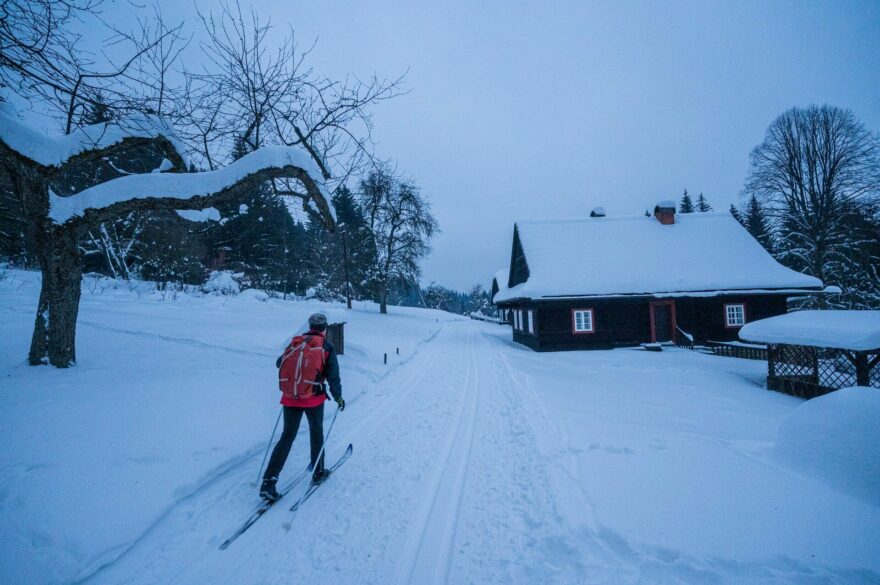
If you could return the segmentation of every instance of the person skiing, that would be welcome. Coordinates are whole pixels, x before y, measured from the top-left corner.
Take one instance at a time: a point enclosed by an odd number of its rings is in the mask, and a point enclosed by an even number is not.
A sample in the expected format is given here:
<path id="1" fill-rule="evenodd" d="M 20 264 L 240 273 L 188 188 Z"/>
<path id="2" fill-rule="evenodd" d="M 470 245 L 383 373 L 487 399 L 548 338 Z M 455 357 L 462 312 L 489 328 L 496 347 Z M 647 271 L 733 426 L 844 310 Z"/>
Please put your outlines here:
<path id="1" fill-rule="evenodd" d="M 339 366 L 335 347 L 325 337 L 327 318 L 321 312 L 309 316 L 309 332 L 295 337 L 276 362 L 279 372 L 279 385 L 282 392 L 281 403 L 283 407 L 283 431 L 274 448 L 264 475 L 259 496 L 271 502 L 281 497 L 276 489 L 278 477 L 287 459 L 304 413 L 308 420 L 310 436 L 312 480 L 316 484 L 325 481 L 331 472 L 324 468 L 324 457 L 322 451 L 324 439 L 323 432 L 324 403 L 327 398 L 325 382 L 329 382 L 329 389 L 341 412 L 345 407 L 342 391 Z"/>

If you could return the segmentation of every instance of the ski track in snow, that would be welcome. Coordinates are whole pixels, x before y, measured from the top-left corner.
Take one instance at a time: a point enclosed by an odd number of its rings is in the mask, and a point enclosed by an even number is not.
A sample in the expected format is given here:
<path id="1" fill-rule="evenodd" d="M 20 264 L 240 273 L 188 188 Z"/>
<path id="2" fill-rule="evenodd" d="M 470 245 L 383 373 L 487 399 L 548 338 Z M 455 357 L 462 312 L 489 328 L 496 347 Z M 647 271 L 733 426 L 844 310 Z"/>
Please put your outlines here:
<path id="1" fill-rule="evenodd" d="M 169 582 L 162 572 L 171 568 L 173 576 L 182 573 L 198 556 L 214 549 L 229 535 L 220 532 L 210 542 L 211 547 L 195 556 L 185 540 L 202 535 L 201 525 L 193 525 L 193 520 L 211 521 L 210 510 L 223 517 L 223 522 L 216 524 L 231 533 L 245 517 L 249 510 L 238 505 L 242 502 L 255 501 L 256 485 L 248 476 L 253 470 L 245 463 L 252 463 L 257 453 L 262 457 L 263 444 L 249 451 L 250 457 L 237 458 L 234 465 L 224 466 L 224 470 L 201 484 L 201 489 L 181 499 L 140 537 L 116 557 L 81 579 L 77 583 L 117 583 L 121 582 L 158 583 Z M 400 407 L 400 396 L 423 378 L 426 372 L 432 371 L 436 354 L 446 341 L 449 334 L 441 327 L 420 344 L 419 349 L 379 378 L 400 376 L 400 380 L 393 384 L 391 391 L 376 389 L 347 403 L 347 411 L 352 413 L 352 406 L 367 398 L 376 402 L 366 414 L 358 416 L 356 423 L 339 438 L 341 432 L 339 422 L 328 446 L 357 442 L 357 438 L 395 413 Z M 308 461 L 303 448 L 308 442 L 307 424 L 303 422 L 285 468 L 286 475 L 303 467 Z M 150 558 L 148 567 L 125 567 L 128 554 L 135 558 L 134 565 L 144 558 Z M 247 533 L 228 549 L 233 550 L 249 537 Z M 258 531 L 266 519 L 265 515 L 249 532 Z M 242 509 L 224 514 L 224 504 Z M 287 505 L 280 505 L 269 512 L 277 515 Z M 293 493 L 284 502 L 294 501 Z M 346 418 L 346 412 L 340 414 L 340 421 Z M 155 542 L 160 542 L 159 551 L 155 550 Z M 152 568 L 155 575 L 143 570 Z M 182 341 L 175 338 L 167 338 L 171 341 Z"/>
<path id="2" fill-rule="evenodd" d="M 254 473 L 266 443 L 250 446 L 202 476 L 134 540 L 91 561 L 76 582 L 91 585 L 130 583 L 137 585 L 226 583 L 441 584 L 499 583 L 592 584 L 829 583 L 878 582 L 877 573 L 820 566 L 784 556 L 749 561 L 710 557 L 642 541 L 605 524 L 589 495 L 590 469 L 582 454 L 591 450 L 616 456 L 629 455 L 647 447 L 631 443 L 581 444 L 576 422 L 559 416 L 540 396 L 553 390 L 554 379 L 542 378 L 538 355 L 511 342 L 508 329 L 461 319 L 440 324 L 406 356 L 385 371 L 343 367 L 343 380 L 354 369 L 369 382 L 340 415 L 328 444 L 328 459 L 335 459 L 350 441 L 355 455 L 298 511 L 289 534 L 281 527 L 292 518 L 288 506 L 300 493 L 300 486 L 224 552 L 217 548 L 240 524 L 258 501 Z M 274 358 L 272 351 L 243 350 L 179 336 L 118 328 L 111 324 L 80 320 L 85 327 L 233 354 Z M 307 464 L 308 430 L 303 422 L 281 480 L 289 480 Z M 628 376 L 645 376 L 666 366 L 644 367 L 627 362 Z M 726 440 L 687 433 L 683 426 L 678 435 L 737 448 Z M 608 352 L 606 369 L 617 369 L 618 352 Z M 665 415 L 686 423 L 687 413 Z M 596 372 L 587 366 L 578 372 L 585 377 Z M 742 448 L 743 457 L 755 456 Z"/>
<path id="3" fill-rule="evenodd" d="M 480 393 L 478 370 L 473 350 L 473 333 L 469 332 L 467 347 L 467 368 L 462 386 L 461 407 L 457 416 L 457 421 L 445 439 L 441 456 L 435 466 L 408 534 L 393 583 L 400 585 L 411 583 L 446 583 L 452 558 L 452 550 L 466 477 L 469 468 L 477 411 L 477 403 Z"/>
<path id="4" fill-rule="evenodd" d="M 331 459 L 350 441 L 355 445 L 354 458 L 299 510 L 289 534 L 281 528 L 292 517 L 287 505 L 276 506 L 225 552 L 216 549 L 246 516 L 256 494 L 250 465 L 230 465 L 172 508 L 114 562 L 107 564 L 83 582 L 90 584 L 131 583 L 141 584 L 274 583 L 456 584 L 461 583 L 737 583 L 741 578 L 764 583 L 871 581 L 872 575 L 805 566 L 792 559 L 779 558 L 756 564 L 724 559 L 702 558 L 629 539 L 596 520 L 593 504 L 577 479 L 584 477 L 577 456 L 583 446 L 573 445 L 564 421 L 553 418 L 536 395 L 535 380 L 519 372 L 510 361 L 521 359 L 523 351 L 484 326 L 466 322 L 448 322 L 423 343 L 408 361 L 385 375 L 340 416 L 327 448 Z M 306 463 L 308 436 L 303 424 L 285 471 L 289 478 Z M 607 446 L 623 454 L 628 448 Z"/>

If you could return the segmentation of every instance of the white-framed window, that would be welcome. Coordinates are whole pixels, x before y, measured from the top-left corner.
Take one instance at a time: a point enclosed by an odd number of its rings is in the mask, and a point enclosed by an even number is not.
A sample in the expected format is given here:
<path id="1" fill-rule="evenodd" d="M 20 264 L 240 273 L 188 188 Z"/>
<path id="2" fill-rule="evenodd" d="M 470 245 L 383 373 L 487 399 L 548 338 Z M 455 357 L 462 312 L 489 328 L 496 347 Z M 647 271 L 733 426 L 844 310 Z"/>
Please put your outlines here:
<path id="1" fill-rule="evenodd" d="M 726 327 L 742 327 L 745 323 L 745 308 L 744 304 L 724 304 L 725 318 L 725 323 Z"/>
<path id="2" fill-rule="evenodd" d="M 530 334 L 535 334 L 534 310 L 527 310 L 527 329 Z"/>
<path id="3" fill-rule="evenodd" d="M 587 309 L 572 309 L 572 330 L 574 334 L 594 333 L 594 312 L 592 308 Z"/>
<path id="4" fill-rule="evenodd" d="M 519 330 L 521 330 L 521 310 L 517 309 L 513 311 L 514 325 L 514 329 Z"/>

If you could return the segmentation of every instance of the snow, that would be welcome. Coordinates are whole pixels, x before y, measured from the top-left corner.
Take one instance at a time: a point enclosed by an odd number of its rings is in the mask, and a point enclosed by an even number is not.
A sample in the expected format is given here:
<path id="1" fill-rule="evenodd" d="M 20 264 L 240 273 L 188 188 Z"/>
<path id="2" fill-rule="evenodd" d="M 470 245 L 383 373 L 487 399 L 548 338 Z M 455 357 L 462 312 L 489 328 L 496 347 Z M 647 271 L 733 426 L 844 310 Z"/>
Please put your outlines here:
<path id="1" fill-rule="evenodd" d="M 171 198 L 185 200 L 201 195 L 207 195 L 221 191 L 249 175 L 266 168 L 279 168 L 290 165 L 301 168 L 314 178 L 321 178 L 320 170 L 305 150 L 296 147 L 266 146 L 246 155 L 222 169 L 192 173 L 154 173 L 125 176 L 92 187 L 72 196 L 62 197 L 50 192 L 50 218 L 57 223 L 62 223 L 74 217 L 82 216 L 86 209 L 100 209 L 126 200 L 154 198 Z M 316 183 L 329 205 L 330 197 L 320 180 L 316 179 Z"/>
<path id="2" fill-rule="evenodd" d="M 776 343 L 845 349 L 857 351 L 866 351 L 880 348 L 880 311 L 832 310 L 803 310 L 752 322 L 745 325 L 740 331 L 739 336 L 744 340 L 772 344 Z"/>
<path id="3" fill-rule="evenodd" d="M 776 262 L 746 230 L 728 213 L 694 213 L 677 216 L 675 225 L 663 225 L 653 217 L 636 216 L 534 221 L 519 221 L 516 225 L 530 274 L 528 280 L 496 296 L 496 301 L 545 298 L 647 294 L 663 296 L 682 295 L 711 295 L 723 291 L 737 292 L 776 289 L 792 290 L 821 289 L 822 281 L 789 269 Z"/>
<path id="4" fill-rule="evenodd" d="M 780 460 L 809 475 L 815 475 L 880 507 L 880 390 L 864 387 L 852 387 L 843 389 L 806 401 L 784 420 L 779 430 L 774 455 Z"/>
<path id="5" fill-rule="evenodd" d="M 158 167 L 150 172 L 155 173 L 167 172 L 173 168 L 173 164 L 167 158 L 163 158 L 161 162 L 159 167 Z"/>
<path id="6" fill-rule="evenodd" d="M 210 207 L 200 210 L 176 210 L 177 214 L 181 217 L 189 221 L 197 222 L 216 221 L 220 221 L 221 217 L 219 212 L 216 208 Z"/>
<path id="7" fill-rule="evenodd" d="M 244 277 L 244 273 L 236 273 L 226 270 L 220 271 L 212 271 L 206 283 L 201 287 L 204 292 L 209 293 L 228 295 L 234 295 L 241 292 L 240 280 Z"/>
<path id="8" fill-rule="evenodd" d="M 85 279 L 78 333 L 78 364 L 67 370 L 27 367 L 25 360 L 38 293 L 39 274 L 10 270 L 0 284 L 4 332 L 0 341 L 0 563 L 3 582 L 55 584 L 354 583 L 743 584 L 880 582 L 880 502 L 853 490 L 868 477 L 840 467 L 806 465 L 785 456 L 784 440 L 802 441 L 809 427 L 843 412 L 833 427 L 850 433 L 820 458 L 829 464 L 838 454 L 859 465 L 871 452 L 844 449 L 877 442 L 877 430 L 854 419 L 859 408 L 876 421 L 876 411 L 863 404 L 831 404 L 807 417 L 811 403 L 763 389 L 766 364 L 668 348 L 660 353 L 630 350 L 536 353 L 512 343 L 508 329 L 435 311 L 390 307 L 386 316 L 372 303 L 357 303 L 351 312 L 341 304 L 187 293 L 165 296 L 148 283 Z M 216 549 L 257 502 L 256 475 L 279 407 L 274 361 L 286 341 L 316 310 L 346 324 L 346 353 L 340 359 L 347 408 L 338 418 L 327 452 L 334 459 L 352 441 L 355 456 L 301 509 L 286 534 L 287 505 L 274 508 L 226 552 Z M 303 424 L 281 481 L 305 467 L 308 431 Z"/>
<path id="9" fill-rule="evenodd" d="M 261 290 L 257 289 L 247 289 L 240 292 L 240 298 L 247 299 L 252 299 L 257 301 L 264 302 L 268 301 L 270 297 L 267 293 Z"/>
<path id="10" fill-rule="evenodd" d="M 504 267 L 506 268 L 499 269 L 495 274 L 493 278 L 494 283 L 498 288 L 498 293 L 493 297 L 492 301 L 495 302 L 495 297 L 498 297 L 501 292 L 507 290 L 507 286 L 509 281 L 509 267 Z"/>
<path id="11" fill-rule="evenodd" d="M 114 123 L 86 126 L 67 135 L 50 136 L 19 120 L 16 111 L 7 103 L 0 103 L 0 139 L 12 149 L 26 157 L 44 166 L 59 166 L 72 157 L 87 150 L 107 147 L 119 142 L 126 138 L 164 136 L 173 143 L 182 157 L 184 151 L 177 144 L 173 131 L 159 118 L 152 116 L 137 116 L 126 119 L 125 126 Z"/>

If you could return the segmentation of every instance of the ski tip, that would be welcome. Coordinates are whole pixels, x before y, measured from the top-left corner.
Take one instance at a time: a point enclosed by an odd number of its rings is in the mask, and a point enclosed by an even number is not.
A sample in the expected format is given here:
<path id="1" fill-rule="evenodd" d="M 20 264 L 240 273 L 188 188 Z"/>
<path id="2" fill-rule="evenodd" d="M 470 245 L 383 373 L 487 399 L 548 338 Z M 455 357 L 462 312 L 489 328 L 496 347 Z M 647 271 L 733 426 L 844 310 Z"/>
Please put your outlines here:
<path id="1" fill-rule="evenodd" d="M 346 453 L 351 454 L 353 450 L 353 446 L 350 442 L 346 450 Z"/>
<path id="2" fill-rule="evenodd" d="M 219 550 L 226 550 L 229 546 L 231 543 L 231 542 L 227 540 L 220 545 Z"/>

